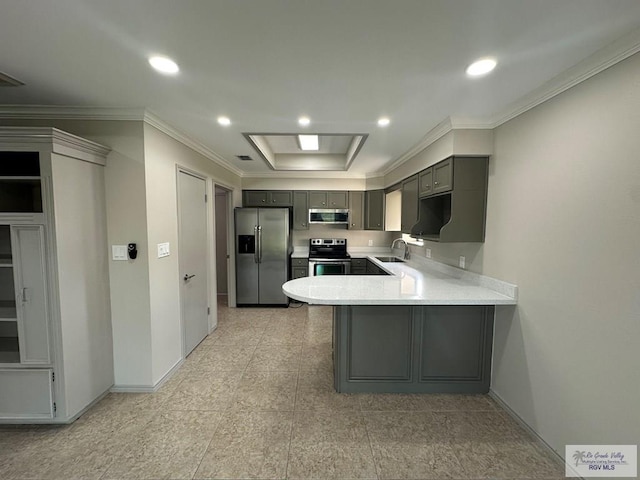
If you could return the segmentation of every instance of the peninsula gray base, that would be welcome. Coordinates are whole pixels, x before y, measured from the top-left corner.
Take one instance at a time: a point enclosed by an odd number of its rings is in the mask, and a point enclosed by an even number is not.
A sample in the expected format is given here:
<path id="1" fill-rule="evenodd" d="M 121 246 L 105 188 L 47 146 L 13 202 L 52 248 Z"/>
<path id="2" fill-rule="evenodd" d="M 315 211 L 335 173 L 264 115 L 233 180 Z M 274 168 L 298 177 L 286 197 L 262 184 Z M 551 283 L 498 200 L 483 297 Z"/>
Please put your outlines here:
<path id="1" fill-rule="evenodd" d="M 489 392 L 492 347 L 494 306 L 401 306 L 384 305 L 368 306 L 334 306 L 333 344 L 335 389 L 339 392 L 350 393 L 374 392 L 415 393 L 485 393 Z"/>

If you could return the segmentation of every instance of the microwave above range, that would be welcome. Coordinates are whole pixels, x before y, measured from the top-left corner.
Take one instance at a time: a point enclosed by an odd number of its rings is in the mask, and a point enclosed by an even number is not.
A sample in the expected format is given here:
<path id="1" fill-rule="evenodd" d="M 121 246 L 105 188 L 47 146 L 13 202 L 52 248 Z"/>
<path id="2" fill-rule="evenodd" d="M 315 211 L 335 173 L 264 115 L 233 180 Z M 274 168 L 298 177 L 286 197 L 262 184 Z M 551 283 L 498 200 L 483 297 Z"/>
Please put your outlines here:
<path id="1" fill-rule="evenodd" d="M 309 224 L 349 224 L 349 209 L 309 209 Z"/>

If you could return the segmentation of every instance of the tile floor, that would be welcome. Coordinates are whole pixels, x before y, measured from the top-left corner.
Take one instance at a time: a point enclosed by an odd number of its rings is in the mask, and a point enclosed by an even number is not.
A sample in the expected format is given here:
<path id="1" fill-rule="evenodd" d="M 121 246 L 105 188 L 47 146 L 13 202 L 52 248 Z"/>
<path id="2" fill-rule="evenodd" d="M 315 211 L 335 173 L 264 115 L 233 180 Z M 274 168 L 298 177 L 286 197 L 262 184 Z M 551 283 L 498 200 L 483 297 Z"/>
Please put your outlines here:
<path id="1" fill-rule="evenodd" d="M 219 309 L 219 328 L 188 357 L 178 372 L 155 394 L 110 394 L 69 427 L 0 427 L 0 478 L 4 480 L 25 479 L 321 479 L 563 479 L 563 468 L 487 396 L 342 394 L 333 392 L 331 365 L 331 308 L 306 306 L 284 309 L 228 309 L 223 303 Z"/>

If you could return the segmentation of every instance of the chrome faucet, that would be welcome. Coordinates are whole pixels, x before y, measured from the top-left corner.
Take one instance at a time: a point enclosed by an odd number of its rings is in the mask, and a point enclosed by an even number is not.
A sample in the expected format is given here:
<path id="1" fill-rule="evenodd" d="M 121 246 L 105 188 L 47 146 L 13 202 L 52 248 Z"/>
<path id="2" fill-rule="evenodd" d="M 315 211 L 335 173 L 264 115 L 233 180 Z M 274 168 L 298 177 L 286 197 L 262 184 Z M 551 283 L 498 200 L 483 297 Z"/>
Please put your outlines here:
<path id="1" fill-rule="evenodd" d="M 404 246 L 404 253 L 402 257 L 404 259 L 409 259 L 410 252 L 409 249 L 408 245 L 405 240 L 401 238 L 394 239 L 390 247 L 392 251 L 396 242 L 401 242 Z"/>

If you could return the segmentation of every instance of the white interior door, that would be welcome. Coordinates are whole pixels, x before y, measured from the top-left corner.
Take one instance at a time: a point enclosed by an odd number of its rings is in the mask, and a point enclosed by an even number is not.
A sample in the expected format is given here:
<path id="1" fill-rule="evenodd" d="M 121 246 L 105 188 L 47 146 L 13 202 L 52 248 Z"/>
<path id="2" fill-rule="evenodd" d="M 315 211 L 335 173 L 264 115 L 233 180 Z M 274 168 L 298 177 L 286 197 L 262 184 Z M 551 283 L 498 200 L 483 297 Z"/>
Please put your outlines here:
<path id="1" fill-rule="evenodd" d="M 181 306 L 184 349 L 184 356 L 188 355 L 206 336 L 208 331 L 207 240 L 206 183 L 204 179 L 196 177 L 181 170 L 178 174 L 179 220 L 179 255 L 181 294 Z"/>

